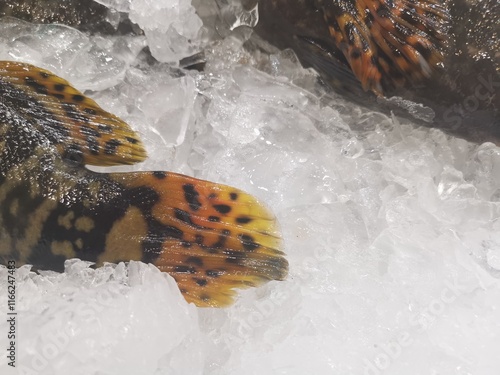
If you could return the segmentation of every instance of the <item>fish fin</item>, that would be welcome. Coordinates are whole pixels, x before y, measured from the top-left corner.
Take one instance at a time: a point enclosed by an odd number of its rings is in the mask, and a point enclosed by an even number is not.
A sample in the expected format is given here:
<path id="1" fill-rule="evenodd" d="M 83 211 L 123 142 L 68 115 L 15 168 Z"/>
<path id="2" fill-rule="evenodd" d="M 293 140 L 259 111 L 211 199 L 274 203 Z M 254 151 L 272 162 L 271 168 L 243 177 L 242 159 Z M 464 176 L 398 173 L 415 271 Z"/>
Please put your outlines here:
<path id="1" fill-rule="evenodd" d="M 55 144 L 59 152 L 66 158 L 80 164 L 87 164 L 104 166 L 108 165 L 131 164 L 142 161 L 147 157 L 143 146 L 136 133 L 122 120 L 99 107 L 97 103 L 77 90 L 67 81 L 48 71 L 29 64 L 9 61 L 0 61 L 0 89 L 3 101 L 20 112 L 23 117 L 30 119 L 37 126 L 39 131 Z"/>
<path id="2" fill-rule="evenodd" d="M 362 95 L 363 91 L 359 81 L 352 71 L 343 54 L 338 51 L 336 47 L 327 45 L 320 40 L 307 36 L 296 35 L 297 52 L 305 62 L 316 70 L 329 85 L 345 94 L 346 93 L 354 94 L 355 97 Z"/>
<path id="3" fill-rule="evenodd" d="M 149 218 L 150 238 L 143 244 L 144 254 L 143 261 L 155 264 L 159 269 L 173 276 L 187 301 L 203 307 L 223 307 L 232 303 L 235 296 L 234 288 L 246 288 L 259 285 L 271 280 L 282 280 L 287 276 L 288 264 L 283 255 L 280 233 L 275 216 L 260 202 L 252 196 L 238 189 L 169 172 L 141 172 L 137 173 L 111 173 L 112 178 L 130 191 L 153 191 L 158 198 L 145 215 Z"/>
<path id="4" fill-rule="evenodd" d="M 424 0 L 416 2 L 412 0 L 344 0 L 340 1 L 320 0 L 320 5 L 323 9 L 325 18 L 329 25 L 330 33 L 339 49 L 343 52 L 353 71 L 365 90 L 370 90 L 381 96 L 386 89 L 400 87 L 408 83 L 415 84 L 429 77 L 437 67 L 443 61 L 447 30 L 450 15 L 440 0 Z"/>

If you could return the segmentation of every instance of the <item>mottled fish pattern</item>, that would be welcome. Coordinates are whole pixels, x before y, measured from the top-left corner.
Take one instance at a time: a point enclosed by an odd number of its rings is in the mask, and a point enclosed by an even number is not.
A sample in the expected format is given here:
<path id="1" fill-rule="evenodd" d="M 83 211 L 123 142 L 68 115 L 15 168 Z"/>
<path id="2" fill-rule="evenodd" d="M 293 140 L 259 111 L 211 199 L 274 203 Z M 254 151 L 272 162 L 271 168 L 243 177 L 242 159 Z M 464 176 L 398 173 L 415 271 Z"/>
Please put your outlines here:
<path id="1" fill-rule="evenodd" d="M 369 90 L 379 95 L 384 95 L 388 89 L 399 87 L 409 83 L 414 84 L 430 77 L 435 68 L 442 63 L 446 47 L 449 13 L 443 0 L 263 0 L 259 0 L 260 13 L 265 27 L 275 23 L 279 28 L 290 34 L 290 38 L 299 37 L 313 55 L 325 54 L 326 59 L 341 64 L 356 77 L 365 91 Z M 337 76 L 339 72 L 333 72 L 334 67 L 321 67 Z M 297 44 L 290 41 L 284 46 L 292 46 Z"/>
<path id="2" fill-rule="evenodd" d="M 173 276 L 186 300 L 200 306 L 225 307 L 233 301 L 236 289 L 259 285 L 270 280 L 281 280 L 286 277 L 288 264 L 281 250 L 281 238 L 275 217 L 255 198 L 237 189 L 169 172 L 96 173 L 85 168 L 86 164 L 103 166 L 135 163 L 145 159 L 146 153 L 136 133 L 123 121 L 102 109 L 93 101 L 75 89 L 66 81 L 47 71 L 28 64 L 2 61 L 0 65 L 0 265 L 14 259 L 17 265 L 32 264 L 35 269 L 63 271 L 65 259 L 78 258 L 97 263 L 137 260 L 153 264 Z"/>
<path id="3" fill-rule="evenodd" d="M 322 10 L 330 32 L 337 46 L 343 53 L 355 75 L 362 84 L 363 88 L 382 95 L 386 87 L 401 86 L 407 82 L 415 83 L 430 77 L 434 68 L 443 61 L 443 51 L 449 15 L 441 0 L 344 0 L 340 1 L 324 0 L 317 0 L 316 5 Z"/>

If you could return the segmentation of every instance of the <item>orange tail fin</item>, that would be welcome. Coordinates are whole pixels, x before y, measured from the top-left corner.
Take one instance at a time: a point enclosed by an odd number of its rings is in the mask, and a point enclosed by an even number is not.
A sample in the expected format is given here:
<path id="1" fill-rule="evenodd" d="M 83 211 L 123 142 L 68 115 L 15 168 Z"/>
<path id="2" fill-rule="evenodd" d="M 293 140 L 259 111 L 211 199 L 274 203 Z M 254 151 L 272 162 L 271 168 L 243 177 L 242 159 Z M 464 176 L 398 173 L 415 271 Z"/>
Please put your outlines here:
<path id="1" fill-rule="evenodd" d="M 149 223 L 156 223 L 157 231 L 149 234 L 160 242 L 160 247 L 144 248 L 144 259 L 148 259 L 161 270 L 167 272 L 174 277 L 187 301 L 193 302 L 198 306 L 221 307 L 231 303 L 235 295 L 234 289 L 256 286 L 271 280 L 282 280 L 287 276 L 288 264 L 281 249 L 281 237 L 275 217 L 254 197 L 235 188 L 168 172 L 145 172 L 141 173 L 120 173 L 111 175 L 113 179 L 128 189 L 147 189 L 156 193 L 154 202 L 146 212 L 142 211 Z"/>

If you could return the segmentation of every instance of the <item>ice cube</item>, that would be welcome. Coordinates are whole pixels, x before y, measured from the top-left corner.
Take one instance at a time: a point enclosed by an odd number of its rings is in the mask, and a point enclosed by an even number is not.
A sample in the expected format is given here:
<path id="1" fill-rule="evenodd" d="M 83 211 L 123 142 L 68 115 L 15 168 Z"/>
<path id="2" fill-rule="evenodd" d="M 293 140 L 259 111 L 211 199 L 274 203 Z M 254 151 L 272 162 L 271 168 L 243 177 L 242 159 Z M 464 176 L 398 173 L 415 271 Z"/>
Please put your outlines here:
<path id="1" fill-rule="evenodd" d="M 129 16 L 131 20 L 139 25 L 144 31 L 152 54 L 157 60 L 165 62 L 176 63 L 183 58 L 187 57 L 194 54 L 200 50 L 203 43 L 201 40 L 203 23 L 192 6 L 190 0 L 169 0 L 160 2 L 155 0 L 132 0 Z"/>

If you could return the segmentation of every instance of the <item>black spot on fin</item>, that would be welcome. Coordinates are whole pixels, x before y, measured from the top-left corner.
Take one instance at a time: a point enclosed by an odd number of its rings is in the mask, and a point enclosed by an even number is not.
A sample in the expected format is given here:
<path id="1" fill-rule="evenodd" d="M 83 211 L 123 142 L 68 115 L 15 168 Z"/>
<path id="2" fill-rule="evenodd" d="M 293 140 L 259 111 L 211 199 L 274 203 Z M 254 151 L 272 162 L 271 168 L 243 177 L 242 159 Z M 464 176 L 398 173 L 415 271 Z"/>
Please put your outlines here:
<path id="1" fill-rule="evenodd" d="M 129 202 L 140 209 L 142 216 L 148 223 L 150 243 L 143 243 L 144 254 L 148 254 L 148 261 L 156 265 L 159 269 L 172 275 L 181 289 L 186 300 L 200 306 L 220 307 L 229 305 L 236 295 L 235 289 L 257 286 L 272 280 L 284 280 L 288 272 L 288 263 L 285 258 L 278 224 L 274 215 L 256 198 L 235 188 L 169 172 L 162 178 L 157 178 L 159 172 L 139 172 L 137 173 L 115 173 L 108 175 L 128 191 L 154 192 L 154 199 L 147 198 L 149 195 L 133 193 L 134 199 Z"/>

